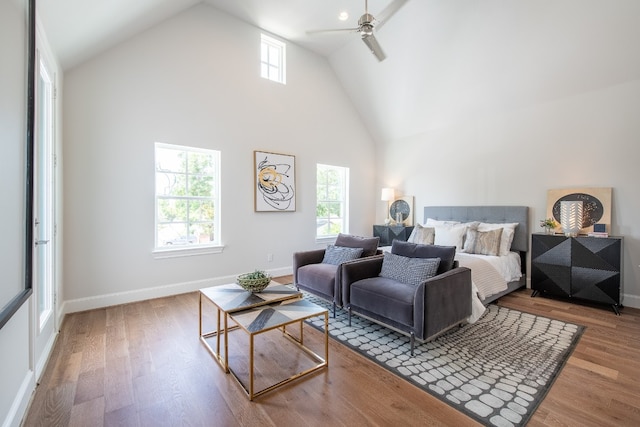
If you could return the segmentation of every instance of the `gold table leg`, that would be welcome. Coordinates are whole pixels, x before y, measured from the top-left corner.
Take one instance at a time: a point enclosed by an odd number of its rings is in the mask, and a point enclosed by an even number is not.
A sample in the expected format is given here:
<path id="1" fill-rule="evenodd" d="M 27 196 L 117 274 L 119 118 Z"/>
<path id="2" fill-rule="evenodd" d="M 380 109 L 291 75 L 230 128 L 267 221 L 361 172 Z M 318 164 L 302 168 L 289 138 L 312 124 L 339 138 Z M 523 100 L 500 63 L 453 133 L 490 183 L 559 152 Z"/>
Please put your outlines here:
<path id="1" fill-rule="evenodd" d="M 328 361 L 329 355 L 328 344 L 329 340 L 328 327 L 329 322 L 328 311 L 322 313 L 313 315 L 306 318 L 295 320 L 270 329 L 264 330 L 254 333 L 247 331 L 243 328 L 249 335 L 249 387 L 245 386 L 240 379 L 229 366 L 228 371 L 240 385 L 247 395 L 250 401 L 259 396 L 280 387 L 301 377 L 305 376 L 328 366 Z M 314 359 L 320 363 L 310 368 L 295 374 L 277 383 L 256 392 L 254 389 L 254 336 L 278 328 L 282 328 L 283 335 L 298 345 L 298 347 Z M 303 344 L 304 339 L 303 324 L 303 320 L 320 315 L 324 314 L 325 332 L 324 343 L 325 345 L 324 358 L 317 354 L 312 350 Z M 300 339 L 297 338 L 286 331 L 286 326 L 297 322 L 300 324 Z"/>

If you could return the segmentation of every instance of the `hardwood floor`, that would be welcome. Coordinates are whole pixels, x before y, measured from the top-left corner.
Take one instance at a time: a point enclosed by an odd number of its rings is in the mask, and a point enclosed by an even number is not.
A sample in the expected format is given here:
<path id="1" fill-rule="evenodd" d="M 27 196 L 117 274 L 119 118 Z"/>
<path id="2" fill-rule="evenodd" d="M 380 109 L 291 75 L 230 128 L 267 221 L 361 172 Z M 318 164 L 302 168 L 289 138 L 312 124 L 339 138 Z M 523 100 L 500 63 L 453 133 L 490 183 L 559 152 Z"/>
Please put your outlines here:
<path id="1" fill-rule="evenodd" d="M 478 425 L 473 420 L 331 339 L 329 368 L 285 386 L 250 402 L 238 384 L 216 364 L 198 338 L 198 292 L 67 315 L 23 426 L 267 426 L 453 425 L 458 426 Z M 541 297 L 531 298 L 528 289 L 501 298 L 499 305 L 584 325 L 587 329 L 570 359 L 530 422 L 529 426 L 639 426 L 640 419 L 640 310 L 624 308 L 620 317 L 605 308 L 594 308 Z M 295 352 L 280 353 L 274 344 L 277 335 L 257 344 L 257 353 L 269 362 L 259 368 L 259 375 L 268 376 L 281 369 L 296 367 Z M 309 327 L 305 327 L 305 345 L 322 346 L 322 334 Z M 283 283 L 291 282 L 289 276 L 278 280 Z"/>

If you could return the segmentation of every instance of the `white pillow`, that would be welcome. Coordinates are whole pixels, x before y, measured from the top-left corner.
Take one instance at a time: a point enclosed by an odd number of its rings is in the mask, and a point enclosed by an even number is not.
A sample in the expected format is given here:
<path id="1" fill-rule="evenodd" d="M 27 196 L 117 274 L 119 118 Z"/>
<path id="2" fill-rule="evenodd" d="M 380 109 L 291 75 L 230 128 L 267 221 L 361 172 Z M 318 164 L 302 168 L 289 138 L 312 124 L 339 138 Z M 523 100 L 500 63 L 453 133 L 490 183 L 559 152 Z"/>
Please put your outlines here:
<path id="1" fill-rule="evenodd" d="M 427 218 L 427 220 L 425 224 L 426 227 L 430 227 L 446 225 L 451 225 L 460 224 L 460 221 L 456 221 L 436 220 L 431 218 Z"/>
<path id="2" fill-rule="evenodd" d="M 515 234 L 515 229 L 519 223 L 479 223 L 477 230 L 480 231 L 490 231 L 499 228 L 503 229 L 501 237 L 499 253 L 497 254 L 500 256 L 504 256 L 508 255 L 511 249 L 511 245 Z"/>
<path id="3" fill-rule="evenodd" d="M 453 225 L 438 225 L 434 226 L 435 230 L 435 235 L 434 244 L 444 246 L 455 246 L 460 251 L 463 247 L 463 242 L 468 226 L 467 224 L 455 224 Z"/>

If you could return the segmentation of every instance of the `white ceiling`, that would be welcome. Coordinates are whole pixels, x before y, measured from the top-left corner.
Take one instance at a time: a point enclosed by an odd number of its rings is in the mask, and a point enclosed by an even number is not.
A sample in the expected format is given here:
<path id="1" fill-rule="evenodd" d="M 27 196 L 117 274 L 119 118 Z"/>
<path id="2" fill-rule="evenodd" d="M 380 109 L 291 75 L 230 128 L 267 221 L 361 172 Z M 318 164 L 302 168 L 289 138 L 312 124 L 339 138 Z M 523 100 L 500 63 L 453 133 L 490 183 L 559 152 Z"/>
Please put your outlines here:
<path id="1" fill-rule="evenodd" d="M 483 115 L 498 114 L 619 85 L 640 78 L 640 50 L 636 47 L 640 36 L 640 0 L 410 0 L 376 35 L 389 58 L 380 64 L 367 50 L 357 34 L 347 33 L 307 36 L 306 31 L 316 29 L 354 27 L 365 8 L 363 0 L 37 0 L 40 17 L 50 42 L 63 68 L 67 70 L 144 30 L 196 4 L 205 3 L 285 39 L 328 56 L 331 67 L 372 134 L 379 141 L 396 140 L 442 128 Z M 376 17 L 392 0 L 370 0 L 369 12 Z M 339 22 L 337 16 L 344 9 L 351 15 L 347 22 Z"/>
<path id="2" fill-rule="evenodd" d="M 207 3 L 242 20 L 326 56 L 358 36 L 350 33 L 336 33 L 307 35 L 306 30 L 352 28 L 357 27 L 357 20 L 364 11 L 365 0 L 134 0 L 89 1 L 85 0 L 37 0 L 38 13 L 52 48 L 56 53 L 64 69 L 72 68 L 95 55 L 164 20 L 198 3 Z M 373 15 L 379 14 L 393 0 L 370 0 L 369 11 Z M 346 22 L 338 21 L 338 14 L 344 10 L 350 15 Z"/>

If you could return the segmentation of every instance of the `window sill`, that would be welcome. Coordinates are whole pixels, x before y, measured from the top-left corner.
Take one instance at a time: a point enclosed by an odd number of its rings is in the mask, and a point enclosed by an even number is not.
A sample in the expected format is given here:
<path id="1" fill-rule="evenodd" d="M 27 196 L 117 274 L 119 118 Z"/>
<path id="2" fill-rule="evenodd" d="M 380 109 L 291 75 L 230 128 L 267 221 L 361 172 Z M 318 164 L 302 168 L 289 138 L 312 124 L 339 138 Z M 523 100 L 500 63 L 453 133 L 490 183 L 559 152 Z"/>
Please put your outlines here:
<path id="1" fill-rule="evenodd" d="M 223 253 L 224 245 L 211 246 L 201 246 L 177 248 L 172 248 L 168 249 L 162 248 L 163 249 L 157 248 L 152 251 L 152 255 L 154 259 L 160 259 L 184 257 L 197 256 L 202 255 Z"/>
<path id="2" fill-rule="evenodd" d="M 315 241 L 316 241 L 317 244 L 330 244 L 334 243 L 337 237 L 338 236 L 324 236 L 322 237 L 316 237 Z"/>

